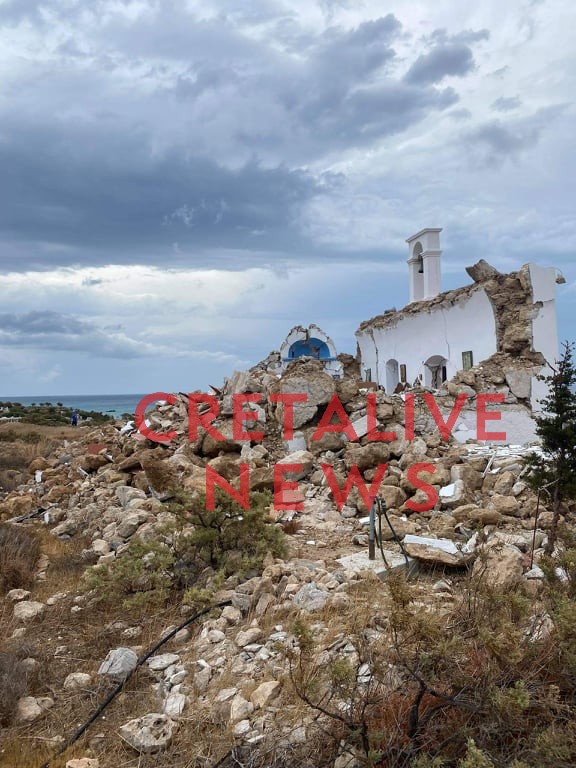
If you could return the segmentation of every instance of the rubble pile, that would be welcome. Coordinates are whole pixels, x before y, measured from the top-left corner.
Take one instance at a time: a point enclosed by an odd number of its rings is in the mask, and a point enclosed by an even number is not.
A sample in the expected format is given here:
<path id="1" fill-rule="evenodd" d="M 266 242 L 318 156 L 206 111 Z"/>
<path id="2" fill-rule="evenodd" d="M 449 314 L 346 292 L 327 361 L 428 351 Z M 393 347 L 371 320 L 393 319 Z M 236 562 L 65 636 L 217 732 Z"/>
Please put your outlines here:
<path id="1" fill-rule="evenodd" d="M 293 501 L 303 503 L 303 510 L 269 508 L 270 523 L 286 527 L 289 552 L 285 559 L 269 559 L 263 572 L 243 582 L 231 577 L 220 586 L 214 597 L 232 602 L 216 617 L 207 618 L 197 630 L 185 629 L 147 664 L 158 706 L 123 724 L 118 737 L 143 755 L 169 748 L 184 716 L 205 717 L 231 735 L 233 741 L 257 750 L 270 741 L 291 750 L 311 738 L 314 717 L 299 710 L 286 689 L 287 658 L 294 641 L 289 622 L 297 614 L 313 617 L 318 633 L 327 637 L 326 654 L 355 655 L 355 648 L 339 627 L 354 601 L 354 589 L 376 572 L 383 580 L 393 568 L 419 569 L 425 585 L 430 568 L 445 569 L 448 587 L 428 591 L 430 601 L 450 600 L 449 574 L 482 570 L 488 583 L 501 586 L 521 585 L 528 596 L 537 596 L 543 575 L 537 566 L 552 515 L 541 503 L 535 531 L 536 498 L 524 481 L 523 448 L 494 448 L 442 438 L 428 410 L 417 405 L 414 439 L 406 440 L 404 397 L 376 392 L 377 429 L 397 433 L 394 441 L 373 442 L 368 439 L 366 395 L 373 390 L 352 374 L 335 381 L 313 360 L 295 360 L 281 377 L 270 372 L 273 358 L 247 371 L 234 373 L 215 393 L 220 412 L 213 424 L 226 438 L 218 442 L 201 427 L 193 441 L 188 436 L 189 395 L 177 394 L 175 404 L 159 403 L 148 416 L 148 424 L 156 431 L 176 430 L 177 438 L 161 445 L 146 439 L 131 425 L 98 427 L 48 459 L 36 458 L 30 466 L 32 480 L 0 501 L 0 520 L 46 526 L 53 538 L 67 542 L 83 536 L 90 544 L 82 552 L 87 572 L 95 565 L 109 565 L 122 558 L 132 542 L 158 540 L 170 545 L 164 529 L 171 516 L 168 506 L 177 488 L 194 497 L 204 491 L 208 466 L 238 488 L 241 463 L 250 465 L 250 490 L 274 490 L 274 466 L 280 462 L 301 465 Z M 381 518 L 383 552 L 368 562 L 368 509 L 356 487 L 339 510 L 322 467 L 329 464 L 341 487 L 355 465 L 369 486 L 382 464 L 388 465 L 378 494 L 385 502 L 386 518 Z M 118 628 L 123 642 L 90 668 L 70 669 L 60 693 L 89 691 L 100 677 L 120 681 L 134 668 L 141 649 L 136 646 L 143 627 L 126 624 Z M 50 611 L 81 613 L 88 598 L 81 592 L 56 593 L 42 603 L 35 599 L 34 591 L 14 590 L 6 596 L 13 608 L 14 636 L 27 638 Z M 512 398 L 523 399 L 523 371 L 501 377 L 488 364 L 462 373 L 438 395 L 447 408 L 459 392 L 477 392 L 489 381 Z M 333 394 L 337 394 L 360 440 L 352 442 L 336 431 L 314 440 L 314 432 Z M 265 432 L 262 442 L 234 439 L 233 395 L 259 393 L 262 401 L 250 405 L 255 417 L 249 428 Z M 50 696 L 23 697 L 18 706 L 19 722 L 34 722 L 58 701 L 58 690 Z M 438 497 L 433 509 L 414 513 L 408 502 L 422 504 L 428 497 L 412 483 L 408 473 L 415 462 L 433 468 L 419 476 L 433 487 Z M 294 405 L 294 435 L 284 440 L 282 403 L 272 402 L 271 394 L 306 393 L 307 403 Z M 50 577 L 50 560 L 45 557 L 35 567 L 38 584 Z M 383 627 L 371 627 L 373 642 L 385 636 Z M 352 357 L 345 361 L 347 371 L 354 370 Z"/>

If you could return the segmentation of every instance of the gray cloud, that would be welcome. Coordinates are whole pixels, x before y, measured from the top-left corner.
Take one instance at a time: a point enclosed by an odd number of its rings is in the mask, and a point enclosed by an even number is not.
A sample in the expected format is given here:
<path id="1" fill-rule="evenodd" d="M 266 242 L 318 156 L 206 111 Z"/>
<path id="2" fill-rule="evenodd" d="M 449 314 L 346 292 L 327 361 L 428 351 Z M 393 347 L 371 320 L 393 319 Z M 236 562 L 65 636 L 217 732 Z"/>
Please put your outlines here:
<path id="1" fill-rule="evenodd" d="M 92 322 L 80 320 L 73 316 L 53 311 L 34 311 L 25 313 L 0 313 L 0 349 L 12 349 L 35 350 L 41 352 L 68 353 L 82 354 L 93 360 L 109 358 L 118 361 L 126 361 L 150 358 L 168 358 L 174 363 L 178 358 L 236 365 L 242 362 L 237 355 L 213 349 L 180 348 L 169 342 L 164 344 L 160 338 L 154 344 L 129 336 L 120 325 L 99 326 Z"/>
<path id="2" fill-rule="evenodd" d="M 393 77 L 394 43 L 402 33 L 401 23 L 391 14 L 346 28 L 332 26 L 315 34 L 302 30 L 283 6 L 263 0 L 246 16 L 240 3 L 229 0 L 219 17 L 198 19 L 180 3 L 164 0 L 129 23 L 113 3 L 99 0 L 82 17 L 73 15 L 66 19 L 82 32 L 57 41 L 43 61 L 28 60 L 17 79 L 5 86 L 12 102 L 10 111 L 1 109 L 0 194 L 5 203 L 0 214 L 0 269 L 45 268 L 55 265 L 130 263 L 203 264 L 231 254 L 270 261 L 270 254 L 290 253 L 294 261 L 322 251 L 299 227 L 303 210 L 325 185 L 318 164 L 340 153 L 404 131 L 459 101 L 454 89 L 437 89 L 438 62 L 433 77 L 415 76 L 410 82 Z M 48 7 L 52 18 L 64 13 L 68 5 L 46 1 L 2 7 L 11 20 L 42 24 Z M 259 25 L 297 24 L 289 46 L 283 38 L 254 37 L 245 31 Z M 443 61 L 444 70 L 460 66 Z M 317 170 L 303 170 L 312 163 Z"/>
<path id="3" fill-rule="evenodd" d="M 494 101 L 491 108 L 496 111 L 501 112 L 505 112 L 512 111 L 518 108 L 522 105 L 522 102 L 518 96 L 513 97 L 500 97 Z"/>
<path id="4" fill-rule="evenodd" d="M 465 140 L 481 148 L 485 161 L 492 165 L 497 165 L 507 158 L 514 157 L 535 146 L 538 142 L 544 130 L 550 126 L 565 110 L 564 105 L 556 105 L 547 108 L 543 108 L 526 117 L 507 121 L 495 120 L 484 123 L 466 134 Z"/>
<path id="5" fill-rule="evenodd" d="M 463 77 L 474 69 L 474 58 L 471 48 L 463 43 L 450 43 L 435 47 L 429 53 L 420 55 L 406 73 L 406 81 L 415 84 L 426 84 L 437 83 L 447 76 Z"/>
<path id="6" fill-rule="evenodd" d="M 71 316 L 52 311 L 34 311 L 21 314 L 0 314 L 0 346 L 25 348 L 29 347 L 45 350 L 64 352 L 83 352 L 91 356 L 121 359 L 130 359 L 149 356 L 160 351 L 152 345 L 130 338 L 122 333 L 107 332 L 90 322 L 83 321 Z"/>
<path id="7" fill-rule="evenodd" d="M 209 158 L 189 156 L 175 149 L 155 156 L 147 136 L 135 134 L 126 136 L 79 125 L 23 125 L 4 125 L 4 141 L 0 143 L 0 166 L 4 169 L 0 182 L 0 195 L 5 201 L 2 212 L 3 268 L 21 268 L 21 253 L 10 248 L 10 244 L 37 243 L 38 249 L 26 259 L 30 266 L 47 266 L 51 263 L 75 263 L 79 253 L 91 252 L 94 263 L 109 263 L 112 251 L 116 262 L 157 260 L 160 252 L 178 262 L 172 243 L 179 242 L 181 250 L 189 247 L 270 248 L 298 239 L 293 223 L 300 206 L 315 193 L 316 181 L 305 172 L 280 168 L 265 169 L 254 161 L 235 170 L 225 169 Z M 57 245 L 55 254 L 43 248 L 46 243 Z M 262 232 L 265 236 L 255 241 L 254 232 Z"/>

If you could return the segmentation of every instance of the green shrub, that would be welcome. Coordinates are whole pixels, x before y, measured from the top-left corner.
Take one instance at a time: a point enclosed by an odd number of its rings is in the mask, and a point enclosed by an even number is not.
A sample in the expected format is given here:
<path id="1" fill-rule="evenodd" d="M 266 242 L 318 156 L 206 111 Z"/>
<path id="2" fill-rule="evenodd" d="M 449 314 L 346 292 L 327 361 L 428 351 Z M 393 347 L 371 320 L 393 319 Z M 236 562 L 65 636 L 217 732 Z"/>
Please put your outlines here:
<path id="1" fill-rule="evenodd" d="M 94 592 L 93 599 L 97 603 L 113 605 L 119 603 L 128 610 L 164 605 L 170 598 L 181 599 L 188 603 L 205 604 L 226 577 L 233 575 L 244 577 L 261 572 L 266 555 L 282 556 L 285 550 L 282 530 L 267 522 L 266 514 L 270 501 L 268 494 L 254 493 L 251 497 L 250 511 L 246 511 L 222 493 L 216 496 L 216 509 L 212 512 L 205 512 L 203 498 L 192 502 L 182 496 L 167 508 L 173 514 L 173 521 L 158 532 L 158 540 L 147 542 L 134 538 L 125 552 L 109 565 L 97 565 L 86 576 L 86 587 Z"/>

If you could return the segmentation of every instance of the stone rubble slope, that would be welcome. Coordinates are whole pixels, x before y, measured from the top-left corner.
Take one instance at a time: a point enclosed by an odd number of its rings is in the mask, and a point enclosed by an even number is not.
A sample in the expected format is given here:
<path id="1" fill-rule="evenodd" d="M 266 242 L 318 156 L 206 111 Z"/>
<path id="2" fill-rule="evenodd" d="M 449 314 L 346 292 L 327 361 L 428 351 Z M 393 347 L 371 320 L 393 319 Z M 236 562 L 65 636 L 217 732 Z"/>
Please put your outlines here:
<path id="1" fill-rule="evenodd" d="M 365 570 L 367 543 L 366 506 L 355 488 L 339 512 L 321 466 L 330 465 L 341 486 L 354 464 L 371 483 L 380 464 L 389 464 L 379 494 L 385 502 L 389 521 L 382 519 L 383 554 L 403 568 L 406 554 L 415 564 L 484 570 L 488 583 L 500 586 L 522 585 L 527 594 L 537 596 L 543 575 L 537 565 L 529 569 L 533 536 L 536 546 L 533 562 L 538 563 L 552 514 L 541 504 L 537 530 L 533 533 L 536 498 L 524 482 L 523 450 L 443 441 L 426 407 L 417 406 L 414 440 L 406 440 L 403 396 L 376 392 L 378 426 L 398 435 L 392 443 L 367 441 L 366 394 L 374 390 L 352 375 L 338 381 L 325 374 L 316 360 L 295 361 L 281 378 L 268 372 L 270 359 L 250 370 L 233 374 L 216 393 L 221 412 L 214 424 L 227 439 L 219 443 L 201 429 L 195 441 L 188 440 L 188 396 L 177 394 L 175 404 L 158 404 L 147 418 L 155 431 L 176 429 L 177 439 L 159 446 L 129 427 L 106 426 L 94 430 L 48 459 L 36 458 L 29 467 L 35 479 L 0 501 L 0 519 L 6 520 L 40 511 L 35 524 L 49 527 L 51 535 L 63 541 L 84 535 L 92 544 L 82 553 L 88 569 L 120 559 L 133 540 L 150 541 L 161 536 L 170 515 L 165 507 L 175 486 L 192 495 L 205 489 L 206 467 L 211 467 L 233 484 L 238 483 L 241 463 L 249 464 L 251 490 L 274 489 L 274 464 L 281 462 L 302 464 L 298 484 L 303 512 L 270 510 L 270 519 L 280 525 L 295 519 L 298 524 L 288 536 L 291 554 L 284 560 L 269 558 L 263 573 L 242 583 L 230 578 L 215 596 L 232 604 L 194 629 L 182 630 L 166 648 L 147 662 L 159 706 L 122 725 L 119 736 L 132 748 L 146 755 L 169 747 L 184 717 L 203 712 L 240 742 L 254 748 L 271 738 L 290 747 L 308 740 L 313 718 L 303 715 L 286 691 L 287 657 L 295 642 L 287 621 L 299 613 L 310 617 L 320 635 L 331 638 L 325 654 L 355 656 L 355 648 L 345 633 L 335 631 L 354 601 L 353 590 L 369 576 Z M 71 669 L 61 685 L 64 691 L 85 691 L 100 676 L 119 682 L 132 670 L 142 649 L 132 645 L 142 628 L 126 625 L 121 632 L 126 641 L 88 669 Z M 83 609 L 84 596 L 58 592 L 41 604 L 31 591 L 13 590 L 9 595 L 18 638 L 32 635 L 36 621 L 65 605 L 72 616 Z M 233 394 L 259 393 L 263 396 L 250 429 L 265 431 L 263 443 L 235 441 L 232 428 Z M 311 437 L 325 407 L 336 392 L 360 438 L 356 443 L 334 432 L 315 442 Z M 413 487 L 407 473 L 414 463 L 432 464 L 435 472 L 427 476 L 439 495 L 434 510 L 412 513 L 406 502 L 424 502 L 426 495 Z M 294 407 L 294 437 L 287 443 L 282 438 L 282 407 L 269 401 L 271 393 L 306 393 L 308 401 Z M 485 381 L 479 369 L 462 373 L 437 396 L 448 409 L 459 392 L 474 395 Z M 24 697 L 18 704 L 18 721 L 31 723 L 55 703 L 52 697 Z M 36 566 L 38 581 L 45 580 L 50 561 L 44 556 Z M 449 577 L 430 597 L 450 599 Z M 384 579 L 387 574 L 378 551 L 376 572 Z M 520 392 L 522 384 L 508 379 L 509 392 Z M 372 641 L 382 636 L 382 630 L 371 628 Z"/>

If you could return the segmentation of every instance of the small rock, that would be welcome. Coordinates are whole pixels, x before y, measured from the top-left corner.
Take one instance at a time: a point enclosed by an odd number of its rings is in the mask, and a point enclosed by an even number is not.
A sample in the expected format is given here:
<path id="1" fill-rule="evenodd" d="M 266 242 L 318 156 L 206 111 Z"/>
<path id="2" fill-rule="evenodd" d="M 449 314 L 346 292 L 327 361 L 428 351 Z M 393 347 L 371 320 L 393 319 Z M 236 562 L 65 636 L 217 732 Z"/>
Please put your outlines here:
<path id="1" fill-rule="evenodd" d="M 163 708 L 164 713 L 173 719 L 178 718 L 183 712 L 187 703 L 187 697 L 181 693 L 170 693 L 165 702 Z"/>
<path id="2" fill-rule="evenodd" d="M 255 690 L 250 697 L 250 700 L 256 709 L 263 708 L 266 706 L 279 695 L 282 687 L 280 681 L 271 681 L 260 684 Z"/>
<path id="3" fill-rule="evenodd" d="M 6 594 L 7 599 L 13 602 L 18 602 L 26 600 L 31 596 L 31 592 L 23 589 L 12 589 Z"/>
<path id="4" fill-rule="evenodd" d="M 22 723 L 27 723 L 32 722 L 42 715 L 43 711 L 35 697 L 29 696 L 21 698 L 17 703 L 16 712 L 16 721 Z"/>
<path id="5" fill-rule="evenodd" d="M 136 668 L 138 658 L 135 652 L 129 648 L 124 647 L 120 647 L 110 651 L 98 671 L 98 675 L 104 675 L 118 682 L 125 680 L 128 675 Z"/>
<path id="6" fill-rule="evenodd" d="M 82 758 L 70 760 L 66 762 L 66 768 L 99 768 L 99 760 L 90 758 Z"/>
<path id="7" fill-rule="evenodd" d="M 147 663 L 149 667 L 152 671 L 162 671 L 174 664 L 180 662 L 180 657 L 178 654 L 168 653 L 152 657 Z"/>
<path id="8" fill-rule="evenodd" d="M 47 599 L 46 603 L 48 606 L 52 606 L 64 599 L 68 598 L 68 593 L 64 592 L 60 592 L 53 595 Z"/>
<path id="9" fill-rule="evenodd" d="M 27 622 L 40 617 L 44 614 L 46 607 L 43 603 L 32 601 L 22 601 L 24 602 L 19 602 L 14 605 L 14 618 L 21 621 Z"/>
<path id="10" fill-rule="evenodd" d="M 69 674 L 66 678 L 63 685 L 64 689 L 67 690 L 76 691 L 88 688 L 91 683 L 91 675 L 79 672 Z"/>
<path id="11" fill-rule="evenodd" d="M 236 695 L 231 703 L 230 714 L 229 720 L 232 722 L 243 720 L 250 716 L 254 709 L 254 705 L 250 702 L 249 702 L 240 695 Z"/>
<path id="12" fill-rule="evenodd" d="M 165 714 L 151 713 L 130 721 L 120 727 L 119 732 L 122 738 L 139 753 L 146 754 L 156 753 L 170 745 L 175 729 L 175 723 Z"/>
<path id="13" fill-rule="evenodd" d="M 239 632 L 236 637 L 235 641 L 237 646 L 241 648 L 254 643 L 258 641 L 262 636 L 262 630 L 257 627 L 253 627 L 248 629 L 249 630 Z"/>
<path id="14" fill-rule="evenodd" d="M 235 737 L 239 738 L 246 735 L 251 729 L 251 725 L 249 720 L 245 719 L 240 721 L 235 725 L 233 729 L 233 733 Z"/>
<path id="15" fill-rule="evenodd" d="M 242 616 L 241 611 L 233 606 L 226 606 L 223 610 L 221 616 L 223 618 L 231 625 L 235 625 L 239 623 Z"/>
<path id="16" fill-rule="evenodd" d="M 307 612 L 312 612 L 320 610 L 325 606 L 330 594 L 326 591 L 320 590 L 315 582 L 310 582 L 302 586 L 293 598 L 293 602 Z"/>

